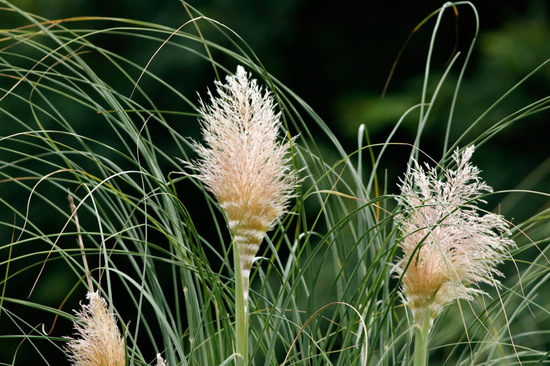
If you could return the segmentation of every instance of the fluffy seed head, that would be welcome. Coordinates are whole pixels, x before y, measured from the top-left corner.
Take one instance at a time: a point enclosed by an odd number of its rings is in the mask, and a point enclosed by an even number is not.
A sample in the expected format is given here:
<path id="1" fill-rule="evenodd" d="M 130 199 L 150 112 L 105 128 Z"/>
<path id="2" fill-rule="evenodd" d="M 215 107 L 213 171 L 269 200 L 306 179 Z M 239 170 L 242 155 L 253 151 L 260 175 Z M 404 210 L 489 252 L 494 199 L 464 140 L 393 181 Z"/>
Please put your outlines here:
<path id="1" fill-rule="evenodd" d="M 74 325 L 78 338 L 71 339 L 67 347 L 71 360 L 75 366 L 125 366 L 125 352 L 124 341 L 119 331 L 113 314 L 109 312 L 105 299 L 100 296 L 98 292 L 87 292 L 87 298 L 89 301 L 89 305 L 82 305 L 82 310 L 76 313 L 78 318 Z"/>
<path id="2" fill-rule="evenodd" d="M 211 104 L 207 105 L 201 101 L 201 120 L 205 145 L 194 144 L 200 158 L 194 165 L 199 173 L 199 177 L 216 197 L 226 214 L 229 225 L 233 235 L 245 234 L 246 239 L 260 243 L 264 235 L 284 213 L 295 184 L 295 176 L 287 164 L 289 160 L 289 141 L 279 142 L 280 114 L 275 112 L 275 103 L 271 94 L 258 87 L 256 80 L 250 80 L 243 67 L 238 66 L 236 76 L 227 76 L 225 85 L 216 81 L 217 98 L 210 93 Z"/>
<path id="3" fill-rule="evenodd" d="M 227 76 L 225 85 L 216 81 L 218 97 L 211 96 L 211 104 L 207 105 L 201 101 L 201 119 L 206 146 L 194 144 L 201 158 L 195 165 L 200 174 L 201 179 L 215 196 L 226 213 L 230 225 L 240 222 L 245 222 L 261 231 L 268 231 L 276 220 L 284 213 L 294 185 L 294 176 L 287 165 L 289 148 L 289 141 L 282 143 L 277 140 L 280 127 L 280 115 L 275 112 L 275 104 L 272 95 L 268 91 L 263 92 L 258 86 L 256 80 L 250 80 L 243 67 L 238 66 L 236 76 Z"/>
<path id="4" fill-rule="evenodd" d="M 493 190 L 478 177 L 479 169 L 469 163 L 475 147 L 468 147 L 461 155 L 458 150 L 452 156 L 458 168 L 446 172 L 444 179 L 439 179 L 437 170 L 433 168 L 425 172 L 423 168 L 418 166 L 412 170 L 408 179 L 401 184 L 401 194 L 397 199 L 403 211 L 395 217 L 402 236 L 400 244 L 404 254 L 394 269 L 402 278 L 401 293 L 406 304 L 412 312 L 417 326 L 423 326 L 426 314 L 430 314 L 430 323 L 445 307 L 456 299 L 464 299 L 471 300 L 474 294 L 485 294 L 476 285 L 483 283 L 498 286 L 499 282 L 493 277 L 502 275 L 496 268 L 497 264 L 502 262 L 508 252 L 515 244 L 509 237 L 509 226 L 502 216 L 491 213 L 480 214 L 477 205 L 481 201 L 480 196 Z"/>
<path id="5" fill-rule="evenodd" d="M 198 176 L 215 196 L 226 215 L 229 227 L 238 250 L 246 298 L 248 290 L 248 275 L 252 266 L 252 262 L 266 233 L 285 212 L 296 183 L 296 176 L 289 166 L 290 139 L 278 140 L 280 125 L 280 114 L 275 111 L 275 103 L 272 95 L 258 86 L 256 80 L 250 80 L 243 67 L 239 66 L 235 76 L 228 76 L 225 83 L 216 82 L 217 98 L 210 93 L 210 104 L 201 103 L 200 113 L 205 145 L 195 143 L 195 148 L 199 155 L 199 160 L 192 165 L 198 172 Z"/>

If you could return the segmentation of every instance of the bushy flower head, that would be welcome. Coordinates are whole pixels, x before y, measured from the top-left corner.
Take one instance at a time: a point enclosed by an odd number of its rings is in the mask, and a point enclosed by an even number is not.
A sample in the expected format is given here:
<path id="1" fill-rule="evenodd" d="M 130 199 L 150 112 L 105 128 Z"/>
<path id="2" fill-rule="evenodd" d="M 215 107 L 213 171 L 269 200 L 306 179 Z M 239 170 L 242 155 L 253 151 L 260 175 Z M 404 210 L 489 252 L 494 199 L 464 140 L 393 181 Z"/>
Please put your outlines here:
<path id="1" fill-rule="evenodd" d="M 403 251 L 403 256 L 396 266 L 396 272 L 403 277 L 401 292 L 406 304 L 413 314 L 417 325 L 423 326 L 426 314 L 430 314 L 430 322 L 449 304 L 456 299 L 471 299 L 475 293 L 485 293 L 478 288 L 479 283 L 499 284 L 495 277 L 502 274 L 495 268 L 507 255 L 510 248 L 516 246 L 509 236 L 509 226 L 502 216 L 491 213 L 480 214 L 477 204 L 485 202 L 480 198 L 483 194 L 491 192 L 492 188 L 479 178 L 479 169 L 469 163 L 475 147 L 468 147 L 461 155 L 458 150 L 454 153 L 453 158 L 457 166 L 455 170 L 447 170 L 443 180 L 439 178 L 437 169 L 431 168 L 426 172 L 420 165 L 412 169 L 409 176 L 401 185 L 401 195 L 397 198 L 402 210 L 395 218 L 402 236 L 400 244 Z"/>
<path id="2" fill-rule="evenodd" d="M 235 76 L 228 76 L 225 83 L 216 82 L 217 97 L 210 94 L 210 103 L 206 104 L 201 101 L 200 113 L 205 145 L 195 144 L 195 148 L 199 155 L 199 160 L 192 165 L 199 172 L 198 176 L 214 195 L 225 212 L 232 235 L 238 247 L 243 275 L 247 277 L 254 257 L 265 234 L 286 211 L 289 199 L 292 195 L 296 180 L 295 175 L 288 165 L 289 160 L 290 143 L 289 139 L 279 141 L 280 114 L 275 111 L 275 103 L 272 95 L 258 86 L 256 80 L 250 80 L 243 67 L 239 66 Z"/>
<path id="3" fill-rule="evenodd" d="M 125 366 L 125 354 L 124 339 L 122 338 L 114 317 L 109 311 L 105 299 L 100 296 L 98 292 L 87 292 L 87 298 L 90 304 L 82 305 L 82 310 L 76 313 L 78 318 L 74 325 L 77 332 L 77 338 L 71 339 L 67 347 L 74 366 Z"/>

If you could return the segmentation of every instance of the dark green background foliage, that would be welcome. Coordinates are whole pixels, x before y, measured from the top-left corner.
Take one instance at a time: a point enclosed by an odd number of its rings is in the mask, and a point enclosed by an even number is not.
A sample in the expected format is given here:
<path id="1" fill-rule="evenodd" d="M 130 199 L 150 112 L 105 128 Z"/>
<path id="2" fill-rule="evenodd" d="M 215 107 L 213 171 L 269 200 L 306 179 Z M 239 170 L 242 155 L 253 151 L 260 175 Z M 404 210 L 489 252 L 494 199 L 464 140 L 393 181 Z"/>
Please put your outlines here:
<path id="1" fill-rule="evenodd" d="M 349 153 L 355 150 L 359 125 L 365 124 L 373 143 L 383 142 L 403 112 L 419 102 L 426 56 L 434 20 L 430 20 L 413 35 L 400 57 L 385 96 L 381 97 L 393 64 L 411 32 L 425 17 L 442 5 L 443 1 L 388 1 L 324 2 L 308 0 L 259 1 L 255 0 L 214 0 L 210 1 L 190 1 L 190 5 L 208 17 L 223 23 L 242 37 L 270 73 L 306 101 L 330 126 Z M 484 111 L 526 75 L 550 57 L 550 7 L 545 0 L 509 1 L 475 3 L 481 21 L 478 39 L 459 94 L 451 138 L 454 142 Z M 521 188 L 550 192 L 549 113 L 541 113 L 516 123 L 500 133 L 474 155 L 474 163 L 482 169 L 482 176 L 495 190 Z M 29 12 L 51 19 L 92 15 L 139 19 L 176 28 L 190 19 L 185 9 L 178 0 L 146 1 L 115 0 L 107 1 L 73 0 L 23 1 L 11 2 Z M 216 76 L 209 64 L 166 47 L 156 57 L 148 69 L 167 81 L 194 102 L 212 86 Z M 469 8 L 461 7 L 456 15 L 449 10 L 444 17 L 434 52 L 433 74 L 441 74 L 456 51 L 461 52 L 457 61 L 460 66 L 471 43 L 475 30 L 474 15 Z M 478 128 L 483 130 L 520 108 L 547 95 L 550 88 L 550 67 L 545 67 L 488 114 Z M 422 150 L 437 161 L 441 155 L 450 102 L 454 91 L 453 82 L 444 86 L 423 137 Z M 145 65 L 158 47 L 158 43 L 133 38 L 131 43 L 110 33 L 93 40 L 106 48 L 111 49 L 140 65 Z M 501 196 L 491 197 L 489 210 L 499 210 L 506 215 L 511 211 L 519 221 L 535 214 L 545 202 L 535 195 L 502 200 Z M 41 287 L 50 291 L 32 295 L 43 303 L 57 307 L 75 282 L 55 271 L 55 263 L 50 263 Z M 388 170 L 388 191 L 397 192 L 396 184 L 405 169 L 409 148 L 396 146 L 384 157 L 383 168 Z M 107 143 L 113 136 L 103 135 L 94 127 L 96 115 L 83 113 L 78 107 L 66 104 L 64 113 L 70 116 L 72 107 L 74 121 L 81 133 L 87 129 L 94 138 Z M 190 107 L 164 97 L 164 90 L 144 79 L 140 85 L 154 101 L 159 109 L 194 112 Z M 117 71 L 92 54 L 87 58 L 121 94 L 130 95 L 133 85 L 122 79 Z M 394 141 L 412 143 L 416 132 L 418 116 L 413 113 L 407 118 Z M 199 139 L 199 126 L 193 118 L 181 117 L 182 122 L 191 137 Z M 0 29 L 21 25 L 21 18 L 0 17 Z M 52 233 L 59 229 L 52 217 L 35 217 L 35 224 L 51 225 Z M 235 61 L 215 53 L 215 58 L 230 71 L 235 69 Z M 209 216 L 193 206 L 193 197 L 188 197 L 186 203 L 199 222 L 201 215 Z M 14 131 L 0 119 L 0 136 L 6 136 Z M 162 147 L 168 156 L 174 156 L 175 147 L 168 145 Z M 152 130 L 156 140 L 161 144 L 164 131 Z M 27 291 L 35 278 L 30 278 L 20 286 Z M 2 354 L 3 348 L 0 342 L 0 361 L 7 360 L 11 356 Z M 480 132 L 473 131 L 463 141 L 468 142 Z M 7 242 L 10 233 L 2 229 L 2 240 Z M 71 334 L 70 325 L 65 322 L 60 327 L 67 327 L 65 334 Z M 74 296 L 67 308 L 78 306 Z M 38 324 L 45 319 L 31 319 L 29 323 Z M 194 33 L 193 25 L 187 25 L 187 32 Z M 537 177 L 528 175 L 539 168 Z M 459 75 L 451 73 L 450 79 L 454 81 Z M 333 153 L 327 150 L 328 162 Z M 28 197 L 22 197 L 22 208 Z"/>
<path id="2" fill-rule="evenodd" d="M 341 4 L 302 0 L 264 1 L 231 1 L 220 0 L 191 2 L 203 14 L 228 26 L 244 39 L 269 71 L 312 106 L 350 149 L 354 147 L 358 125 L 365 123 L 374 142 L 382 141 L 402 113 L 419 101 L 422 77 L 433 19 L 416 32 L 402 54 L 384 99 L 381 95 L 397 54 L 416 25 L 444 2 L 374 1 Z M 525 75 L 550 56 L 550 33 L 549 6 L 545 0 L 530 1 L 474 2 L 480 17 L 480 33 L 458 102 L 456 124 L 452 136 L 457 137 L 491 104 Z M 545 128 L 548 115 L 542 114 L 508 129 L 478 155 L 475 160 L 486 173 L 489 183 L 498 188 L 513 188 L 548 156 Z M 13 1 L 15 5 L 50 19 L 86 15 L 95 15 L 133 18 L 177 27 L 189 19 L 180 1 L 97 1 L 77 0 L 72 2 L 56 1 L 39 2 Z M 195 91 L 203 93 L 215 76 L 205 63 L 171 57 L 170 50 L 166 50 L 156 58 L 151 68 L 161 76 L 173 80 L 184 94 L 192 96 Z M 442 71 L 455 50 L 464 53 L 470 45 L 475 27 L 472 11 L 462 7 L 457 17 L 448 11 L 442 23 L 444 31 L 440 33 L 434 56 L 434 69 Z M 547 92 L 550 79 L 550 69 L 546 67 L 489 116 L 490 120 L 497 120 Z M 448 103 L 442 102 L 433 121 L 429 129 L 424 146 L 428 154 L 438 160 L 440 152 Z M 120 52 L 139 63 L 148 60 L 157 46 L 124 42 L 114 39 L 106 39 Z M 416 129 L 413 119 L 408 123 L 399 140 L 408 142 Z M 452 85 L 442 97 L 450 98 Z M 399 165 L 391 172 L 398 174 L 403 166 Z M 500 169 L 504 165 L 514 169 Z"/>

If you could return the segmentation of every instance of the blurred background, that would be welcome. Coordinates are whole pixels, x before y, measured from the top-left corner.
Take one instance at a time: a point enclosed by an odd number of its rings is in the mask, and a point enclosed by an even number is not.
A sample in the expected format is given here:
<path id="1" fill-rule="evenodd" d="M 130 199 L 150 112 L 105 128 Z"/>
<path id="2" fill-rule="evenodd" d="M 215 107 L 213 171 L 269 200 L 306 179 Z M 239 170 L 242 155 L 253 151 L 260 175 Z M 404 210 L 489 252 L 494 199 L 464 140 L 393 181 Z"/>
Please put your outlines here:
<path id="1" fill-rule="evenodd" d="M 435 16 L 412 34 L 414 28 L 445 2 L 441 1 L 378 1 L 338 3 L 322 3 L 310 0 L 253 1 L 249 0 L 202 0 L 188 2 L 204 15 L 219 21 L 234 31 L 246 41 L 269 72 L 301 97 L 320 115 L 350 152 L 356 148 L 358 126 L 365 124 L 373 142 L 383 142 L 399 118 L 406 110 L 420 101 L 423 75 L 429 43 L 435 21 Z M 473 1 L 480 18 L 478 39 L 460 92 L 450 142 L 454 141 L 492 104 L 522 78 L 550 57 L 550 5 L 546 0 L 508 1 L 497 2 Z M 513 188 L 549 156 L 547 124 L 549 114 L 539 114 L 515 124 L 499 135 L 476 154 L 475 161 L 485 172 L 484 176 L 495 189 Z M 179 0 L 152 1 L 117 0 L 113 1 L 76 0 L 69 2 L 54 0 L 36 2 L 13 0 L 12 4 L 49 19 L 91 15 L 132 18 L 178 28 L 190 18 Z M 475 32 L 474 12 L 468 6 L 460 6 L 456 15 L 450 9 L 445 13 L 433 56 L 432 71 L 435 75 L 441 74 L 456 51 L 461 52 L 450 78 L 455 80 Z M 212 86 L 215 74 L 207 64 L 170 56 L 169 50 L 155 59 L 154 69 L 190 98 Z M 516 110 L 548 94 L 550 83 L 550 67 L 545 67 L 488 115 L 479 129 L 484 129 Z M 422 148 L 437 161 L 441 156 L 443 140 L 454 83 L 446 83 L 422 141 Z M 117 50 L 138 63 L 145 64 L 157 48 L 129 42 L 113 45 Z M 417 128 L 414 114 L 402 127 L 394 141 L 411 142 Z M 382 95 L 393 64 L 398 61 L 384 97 Z M 391 177 L 402 171 L 402 163 L 394 168 L 388 163 Z M 410 35 L 410 39 L 398 60 L 398 55 Z M 470 137 L 466 142 L 476 136 L 475 130 Z M 532 207 L 526 207 L 526 212 L 532 212 Z"/>
<path id="2" fill-rule="evenodd" d="M 341 3 L 300 0 L 259 1 L 255 0 L 201 0 L 188 3 L 205 15 L 226 25 L 246 41 L 269 72 L 308 103 L 330 127 L 349 153 L 357 148 L 358 127 L 365 123 L 372 143 L 382 143 L 404 112 L 420 101 L 425 63 L 435 18 L 430 20 L 412 34 L 413 30 L 430 14 L 442 5 L 444 1 L 358 1 Z M 547 0 L 507 1 L 496 2 L 474 1 L 480 19 L 478 39 L 459 94 L 450 141 L 454 141 L 488 108 L 519 81 L 550 57 L 550 6 Z M 521 188 L 550 192 L 549 113 L 541 113 L 520 121 L 500 133 L 474 155 L 474 163 L 483 170 L 482 176 L 495 190 Z M 54 0 L 42 1 L 12 0 L 16 6 L 49 19 L 94 15 L 137 19 L 177 28 L 189 20 L 189 15 L 178 0 L 151 1 L 127 0 Z M 434 75 L 442 74 L 455 52 L 462 52 L 449 78 L 456 81 L 460 66 L 475 34 L 475 17 L 472 8 L 461 6 L 458 13 L 446 11 L 434 51 L 432 69 Z M 204 62 L 184 58 L 167 49 L 155 59 L 152 69 L 194 102 L 212 86 L 216 73 Z M 546 66 L 487 115 L 481 125 L 462 141 L 469 142 L 482 131 L 513 112 L 549 94 L 550 88 L 550 67 Z M 441 158 L 446 123 L 454 87 L 452 82 L 445 85 L 421 142 L 422 149 L 437 161 Z M 542 209 L 546 203 L 538 196 L 526 197 L 519 206 L 517 200 L 499 201 L 503 196 L 497 196 L 489 209 L 505 212 L 513 206 L 514 219 L 521 220 Z M 127 58 L 144 66 L 159 45 L 115 41 L 114 37 L 104 40 Z M 396 147 L 388 152 L 383 168 L 388 170 L 388 190 L 396 192 L 396 182 L 403 173 L 409 149 Z M 417 129 L 417 115 L 411 114 L 393 141 L 412 143 Z M 179 110 L 158 93 L 159 108 Z M 0 29 L 12 26 L 9 19 L 0 19 Z M 392 67 L 397 60 L 395 70 L 382 98 Z M 9 126 L 0 125 L 0 136 L 6 136 Z M 530 174 L 538 169 L 540 179 L 530 179 Z M 93 121 L 77 120 L 79 124 L 93 126 Z M 198 136 L 198 123 L 189 130 Z M 52 288 L 59 278 L 51 275 Z M 233 61 L 228 61 L 228 68 L 234 71 Z M 112 82 L 116 85 L 117 74 L 112 74 Z M 132 91 L 125 85 L 121 93 Z M 193 34 L 194 28 L 188 27 L 187 31 Z M 58 296 L 52 293 L 37 296 Z M 325 136 L 319 135 L 321 145 Z"/>

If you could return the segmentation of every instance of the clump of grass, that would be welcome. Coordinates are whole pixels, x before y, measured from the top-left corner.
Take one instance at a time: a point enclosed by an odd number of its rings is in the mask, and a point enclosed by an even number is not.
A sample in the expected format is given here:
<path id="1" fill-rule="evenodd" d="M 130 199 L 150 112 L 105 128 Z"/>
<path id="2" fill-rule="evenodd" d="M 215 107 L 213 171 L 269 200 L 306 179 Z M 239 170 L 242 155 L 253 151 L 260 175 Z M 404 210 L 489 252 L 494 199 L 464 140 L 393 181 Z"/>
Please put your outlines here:
<path id="1" fill-rule="evenodd" d="M 0 362 L 11 364 L 60 364 L 67 361 L 70 329 L 76 318 L 66 303 L 93 292 L 90 271 L 99 274 L 103 296 L 112 306 L 101 314 L 114 325 L 123 318 L 126 362 L 133 365 L 233 365 L 239 357 L 254 365 L 405 365 L 414 363 L 411 327 L 434 323 L 421 348 L 441 355 L 442 363 L 460 365 L 510 363 L 523 364 L 548 362 L 549 298 L 543 290 L 549 281 L 548 211 L 547 207 L 508 228 L 498 217 L 478 210 L 476 199 L 530 196 L 548 202 L 548 192 L 514 191 L 489 193 L 466 155 L 452 155 L 457 146 L 477 145 L 476 156 L 491 143 L 492 138 L 520 121 L 549 109 L 550 97 L 541 98 L 499 121 L 490 120 L 490 112 L 545 66 L 537 68 L 461 132 L 453 122 L 461 100 L 458 96 L 473 42 L 455 80 L 454 69 L 465 54 L 455 54 L 441 74 L 433 71 L 431 58 L 445 10 L 473 9 L 471 2 L 447 3 L 428 18 L 436 18 L 418 105 L 411 106 L 381 143 L 372 142 L 365 127 L 359 129 L 357 148 L 350 151 L 325 121 L 303 100 L 267 72 L 248 44 L 227 26 L 206 17 L 185 4 L 192 20 L 178 28 L 121 18 L 43 19 L 1 0 L 0 14 L 16 18 L 19 26 L 2 30 L 0 66 L 0 113 L 6 133 L 0 137 L 0 226 L 13 235 L 1 243 L 2 295 L 0 299 Z M 423 148 L 424 134 L 443 105 L 442 90 L 453 90 L 439 165 L 448 169 L 449 178 L 413 166 Z M 131 42 L 155 57 L 176 57 L 186 83 L 167 77 L 152 59 L 145 66 L 104 42 L 112 37 L 118 42 Z M 499 268 L 505 275 L 501 285 L 492 287 L 504 246 L 495 247 L 494 258 L 469 256 L 467 261 L 453 262 L 455 253 L 471 246 L 465 238 L 504 244 L 514 260 Z M 410 161 L 412 175 L 407 175 L 397 195 L 402 205 L 396 208 L 392 172 L 385 169 L 401 152 L 401 161 Z M 409 275 L 424 270 L 426 258 L 434 263 L 434 286 L 424 287 L 422 296 L 412 287 Z M 229 74 L 240 64 L 236 74 L 217 83 L 210 101 L 196 105 L 192 96 L 218 74 Z M 462 185 L 472 194 L 435 194 L 459 176 L 477 178 Z M 413 142 L 394 140 L 416 111 L 420 111 Z M 70 187 L 79 215 L 66 209 L 66 190 Z M 83 305 L 81 316 L 93 323 L 92 302 Z M 441 235 L 451 232 L 465 245 L 444 243 Z M 414 314 L 412 323 L 399 296 L 399 288 Z M 81 250 L 95 262 L 89 268 L 80 262 Z M 183 174 L 177 156 L 198 175 Z M 547 163 L 531 177 L 540 179 L 548 172 Z M 472 223 L 491 231 L 463 231 Z M 197 136 L 204 127 L 204 146 L 193 142 Z M 401 255 L 398 280 L 392 266 Z M 454 292 L 470 300 L 464 309 Z M 514 206 L 508 203 L 506 217 L 514 217 Z M 505 239 L 509 228 L 517 248 Z M 484 263 L 482 271 L 471 271 L 479 261 Z M 304 180 L 293 178 L 301 170 Z M 198 161 L 188 158 L 199 151 Z M 222 225 L 224 215 L 230 232 Z"/>

